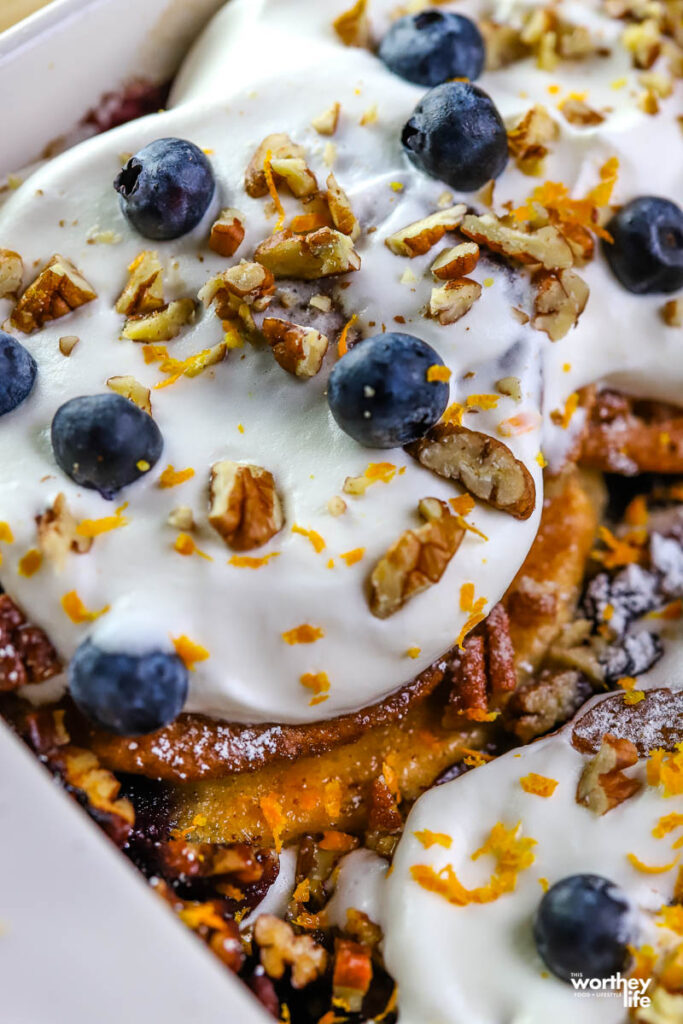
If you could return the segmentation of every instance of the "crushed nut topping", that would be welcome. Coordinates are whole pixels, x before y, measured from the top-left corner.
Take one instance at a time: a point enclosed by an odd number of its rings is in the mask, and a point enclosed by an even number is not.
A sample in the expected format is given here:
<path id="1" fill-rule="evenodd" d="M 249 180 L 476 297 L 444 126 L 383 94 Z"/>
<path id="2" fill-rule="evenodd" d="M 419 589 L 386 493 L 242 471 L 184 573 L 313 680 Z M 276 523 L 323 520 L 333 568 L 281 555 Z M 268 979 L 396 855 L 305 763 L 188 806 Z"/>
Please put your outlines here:
<path id="1" fill-rule="evenodd" d="M 522 399 L 521 379 L 513 375 L 508 377 L 502 378 L 495 382 L 496 389 L 502 394 L 511 398 L 518 404 Z"/>
<path id="2" fill-rule="evenodd" d="M 495 605 L 474 633 L 470 633 L 463 642 L 462 649 L 456 652 L 451 667 L 451 679 L 448 701 L 443 718 L 445 728 L 453 728 L 462 724 L 462 716 L 474 720 L 486 720 L 491 699 L 499 701 L 502 696 L 514 690 L 516 685 L 515 655 L 511 637 L 509 616 L 501 603 Z"/>
<path id="3" fill-rule="evenodd" d="M 281 504 L 272 474 L 261 467 L 254 465 L 241 465 L 228 459 L 213 464 L 211 469 L 209 522 L 229 546 L 235 551 L 248 551 L 262 546 L 283 528 L 284 518 Z"/>
<path id="4" fill-rule="evenodd" d="M 270 977 L 277 979 L 282 977 L 287 966 L 291 967 L 291 984 L 296 989 L 303 988 L 321 975 L 327 967 L 328 957 L 326 950 L 307 935 L 295 935 L 291 926 L 279 918 L 269 914 L 261 914 L 256 920 L 254 928 L 254 938 L 260 949 L 261 964 Z"/>
<path id="5" fill-rule="evenodd" d="M 548 155 L 548 144 L 556 140 L 559 135 L 559 128 L 544 106 L 537 104 L 528 110 L 523 117 L 507 129 L 509 151 L 520 170 L 529 175 L 541 174 L 543 159 Z"/>
<path id="6" fill-rule="evenodd" d="M 571 267 L 573 263 L 572 250 L 560 231 L 552 225 L 547 225 L 530 232 L 525 232 L 507 225 L 492 214 L 487 213 L 481 216 L 469 215 L 465 216 L 460 227 L 461 232 L 484 247 L 526 264 L 540 264 L 546 269 L 565 269 Z"/>
<path id="7" fill-rule="evenodd" d="M 341 187 L 332 172 L 326 180 L 327 190 L 326 197 L 333 223 L 335 228 L 355 241 L 360 233 L 360 226 L 354 214 L 347 195 Z"/>
<path id="8" fill-rule="evenodd" d="M 69 357 L 80 340 L 78 336 L 72 335 L 68 335 L 59 338 L 58 342 L 59 350 L 65 357 Z"/>
<path id="9" fill-rule="evenodd" d="M 471 308 L 476 300 L 481 296 L 482 286 L 476 281 L 466 277 L 449 280 L 442 286 L 432 288 L 431 292 L 428 312 L 430 317 L 438 320 L 440 324 L 445 325 L 451 324 L 462 318 Z"/>
<path id="10" fill-rule="evenodd" d="M 173 301 L 152 312 L 145 314 L 138 314 L 128 317 L 121 332 L 121 337 L 138 342 L 158 342 L 171 340 L 179 334 L 183 327 L 194 320 L 195 312 L 195 302 L 191 297 Z"/>
<path id="11" fill-rule="evenodd" d="M 352 7 L 338 16 L 333 22 L 333 28 L 342 43 L 347 46 L 363 48 L 370 48 L 371 42 L 370 27 L 367 12 L 368 0 L 356 0 Z"/>
<path id="12" fill-rule="evenodd" d="M 198 297 L 206 307 L 215 304 L 216 313 L 221 320 L 230 320 L 240 316 L 251 328 L 253 324 L 249 310 L 263 311 L 270 303 L 275 289 L 274 277 L 270 270 L 258 263 L 242 260 L 240 263 L 227 269 L 207 282 L 199 292 Z"/>
<path id="13" fill-rule="evenodd" d="M 478 245 L 474 242 L 465 242 L 442 251 L 431 266 L 431 272 L 436 280 L 450 280 L 463 277 L 471 272 L 477 265 L 480 253 Z"/>
<path id="14" fill-rule="evenodd" d="M 569 95 L 560 106 L 561 113 L 570 124 L 579 127 L 589 127 L 602 123 L 605 119 L 604 115 L 590 107 L 581 97 Z"/>
<path id="15" fill-rule="evenodd" d="M 529 51 L 527 46 L 522 42 L 519 29 L 509 24 L 502 24 L 488 18 L 483 18 L 477 22 L 486 46 L 486 70 L 499 70 L 527 56 Z"/>
<path id="16" fill-rule="evenodd" d="M 224 208 L 212 226 L 209 239 L 209 247 L 215 252 L 224 257 L 231 257 L 236 253 L 245 237 L 244 216 L 237 210 L 233 208 Z"/>
<path id="17" fill-rule="evenodd" d="M 70 260 L 56 253 L 50 260 L 34 281 L 25 290 L 10 316 L 10 324 L 22 332 L 28 334 L 40 328 L 49 321 L 60 318 L 96 298 L 96 293 Z"/>
<path id="18" fill-rule="evenodd" d="M 38 627 L 29 624 L 21 611 L 7 594 L 0 594 L 0 690 L 5 692 L 15 690 L 28 683 L 39 683 L 51 678 L 61 672 L 61 664 L 55 650 L 44 631 Z"/>
<path id="19" fill-rule="evenodd" d="M 117 393 L 130 400 L 145 412 L 152 416 L 151 393 L 150 389 L 142 385 L 132 375 L 122 375 L 109 377 L 106 382 L 108 388 Z"/>
<path id="20" fill-rule="evenodd" d="M 340 102 L 335 102 L 332 106 L 328 108 L 319 115 L 312 119 L 311 124 L 315 131 L 319 134 L 325 136 L 330 136 L 335 134 L 337 128 L 341 109 Z"/>
<path id="21" fill-rule="evenodd" d="M 455 230 L 461 222 L 466 213 L 466 205 L 458 204 L 447 209 L 441 210 L 403 228 L 386 238 L 385 243 L 394 254 L 411 258 L 421 255 L 429 251 L 447 232 Z"/>
<path id="22" fill-rule="evenodd" d="M 311 327 L 302 327 L 282 319 L 268 317 L 263 320 L 263 332 L 278 363 L 288 372 L 303 379 L 308 379 L 314 376 L 320 371 L 328 345 L 328 338 Z"/>
<path id="23" fill-rule="evenodd" d="M 11 250 L 0 248 L 0 299 L 17 294 L 21 287 L 23 276 L 23 262 L 21 256 L 17 253 Z"/>
<path id="24" fill-rule="evenodd" d="M 629 798 L 641 789 L 641 783 L 637 780 L 626 776 L 623 770 L 636 764 L 638 760 L 638 750 L 631 741 L 607 733 L 603 737 L 601 746 L 596 756 L 589 761 L 584 768 L 577 787 L 576 798 L 577 803 L 582 804 L 598 815 L 603 815 Z"/>
<path id="25" fill-rule="evenodd" d="M 190 531 L 194 529 L 195 525 L 193 513 L 192 509 L 187 506 L 178 506 L 170 511 L 167 518 L 167 524 L 176 529 L 183 531 Z"/>
<path id="26" fill-rule="evenodd" d="M 683 326 L 683 299 L 673 299 L 666 302 L 661 309 L 661 315 L 665 324 L 672 327 L 679 327 Z"/>
<path id="27" fill-rule="evenodd" d="M 386 618 L 394 614 L 409 600 L 439 581 L 457 550 L 465 534 L 456 517 L 452 515 L 446 503 L 434 498 L 426 498 L 419 503 L 418 509 L 425 522 L 421 527 L 405 531 L 377 563 L 371 574 L 369 603 L 372 614 L 379 618 Z"/>
<path id="28" fill-rule="evenodd" d="M 162 308 L 164 304 L 163 275 L 163 267 L 159 260 L 157 252 L 144 250 L 139 254 L 129 267 L 129 279 L 115 306 L 116 312 L 129 316 L 147 314 Z"/>
<path id="29" fill-rule="evenodd" d="M 475 497 L 520 519 L 529 518 L 536 504 L 536 493 L 533 478 L 526 467 L 503 442 L 486 434 L 453 423 L 438 424 L 421 439 L 407 446 L 406 450 L 424 466 L 442 477 L 456 481 Z"/>
<path id="30" fill-rule="evenodd" d="M 542 271 L 535 278 L 537 289 L 535 300 L 535 315 L 532 320 L 532 325 L 535 329 L 545 332 L 553 343 L 561 339 L 575 326 L 588 301 L 589 293 L 588 285 L 572 270 L 562 270 L 557 273 Z"/>
<path id="31" fill-rule="evenodd" d="M 360 257 L 355 250 L 352 239 L 339 231 L 324 227 L 304 235 L 298 235 L 286 230 L 275 234 L 260 244 L 255 251 L 254 259 L 272 272 L 275 278 L 286 278 L 313 280 L 359 270 L 361 262 Z"/>
<path id="32" fill-rule="evenodd" d="M 80 535 L 77 531 L 78 523 L 68 507 L 66 496 L 61 491 L 56 497 L 52 505 L 36 518 L 39 545 L 41 552 L 59 569 L 63 568 L 68 554 L 72 552 L 78 554 L 87 553 L 92 546 L 93 538 Z"/>
<path id="33" fill-rule="evenodd" d="M 296 187 L 301 178 L 303 164 L 305 188 L 309 190 L 310 180 L 306 174 L 306 153 L 303 147 L 294 143 L 286 133 L 276 133 L 268 136 L 262 141 L 251 158 L 245 174 L 245 190 L 253 199 L 269 195 L 268 183 L 265 170 L 265 166 L 269 153 L 271 170 L 277 185 L 285 181 L 291 188 L 291 183 L 277 170 L 278 166 L 282 167 L 294 182 Z M 310 190 L 303 193 L 292 192 L 294 194 L 310 194 Z M 309 170 L 308 172 L 315 183 L 315 178 Z M 296 163 L 285 163 L 292 160 Z M 318 187 L 314 184 L 313 191 Z"/>

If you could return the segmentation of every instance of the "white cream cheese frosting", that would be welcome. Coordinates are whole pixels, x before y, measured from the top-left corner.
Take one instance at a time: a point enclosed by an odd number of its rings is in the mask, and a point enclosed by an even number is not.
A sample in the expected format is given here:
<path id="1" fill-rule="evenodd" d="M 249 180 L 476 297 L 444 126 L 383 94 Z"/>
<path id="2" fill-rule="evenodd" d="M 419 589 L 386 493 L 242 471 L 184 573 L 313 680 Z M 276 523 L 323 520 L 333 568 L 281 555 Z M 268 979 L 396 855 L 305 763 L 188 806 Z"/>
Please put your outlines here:
<path id="1" fill-rule="evenodd" d="M 660 296 L 635 297 L 619 287 L 600 255 L 581 272 L 591 290 L 588 305 L 576 328 L 557 344 L 513 317 L 511 306 L 530 307 L 528 278 L 483 257 L 472 276 L 484 286 L 481 298 L 461 321 L 446 327 L 424 317 L 434 252 L 410 261 L 391 254 L 383 242 L 390 233 L 437 209 L 445 187 L 410 166 L 401 152 L 400 131 L 424 90 L 392 76 L 371 53 L 341 46 L 329 25 L 337 10 L 308 1 L 233 0 L 207 31 L 175 87 L 175 108 L 90 140 L 45 166 L 20 188 L 0 214 L 0 245 L 22 254 L 28 280 L 57 251 L 72 259 L 97 292 L 98 299 L 28 337 L 17 335 L 38 361 L 38 382 L 30 398 L 1 422 L 0 518 L 10 524 L 15 542 L 3 545 L 2 583 L 68 659 L 88 634 L 110 649 L 171 648 L 171 638 L 186 634 L 210 653 L 191 674 L 187 709 L 238 722 L 307 722 L 358 709 L 383 698 L 451 648 L 468 615 L 458 604 L 462 583 L 472 582 L 489 609 L 503 595 L 534 539 L 543 502 L 539 451 L 559 463 L 571 433 L 553 426 L 550 417 L 584 383 L 607 382 L 642 395 L 676 401 L 683 386 L 683 358 L 678 334 L 659 319 Z M 247 346 L 204 375 L 155 391 L 161 373 L 143 360 L 142 346 L 119 338 L 123 320 L 113 307 L 139 251 L 156 247 L 165 269 L 167 298 L 193 296 L 228 262 L 207 249 L 208 227 L 219 206 L 236 206 L 245 216 L 246 237 L 233 262 L 251 252 L 275 227 L 267 202 L 244 194 L 244 170 L 258 143 L 271 132 L 285 132 L 304 147 L 320 183 L 329 173 L 330 150 L 310 122 L 335 101 L 342 105 L 332 167 L 364 228 L 357 245 L 363 266 L 335 296 L 365 337 L 394 325 L 431 343 L 451 369 L 451 402 L 494 391 L 500 377 L 518 376 L 523 387 L 520 403 L 501 395 L 495 409 L 467 413 L 464 423 L 495 435 L 501 420 L 527 413 L 535 429 L 505 440 L 536 480 L 536 510 L 525 523 L 478 504 L 469 519 L 489 540 L 469 532 L 440 582 L 383 622 L 369 614 L 364 583 L 373 565 L 403 531 L 417 524 L 416 503 L 425 496 L 452 498 L 458 490 L 416 464 L 400 450 L 380 452 L 363 448 L 340 431 L 328 412 L 325 390 L 334 344 L 319 375 L 305 384 L 284 373 L 267 350 Z M 536 102 L 548 105 L 562 133 L 547 158 L 545 178 L 562 181 L 578 196 L 597 183 L 600 166 L 613 155 L 621 161 L 615 202 L 648 192 L 683 202 L 683 140 L 675 123 L 676 97 L 662 102 L 661 114 L 650 118 L 638 108 L 629 56 L 617 43 L 620 24 L 599 16 L 592 4 L 566 4 L 566 18 L 587 19 L 612 48 L 612 56 L 559 65 L 550 75 L 525 60 L 480 79 L 505 118 L 522 114 Z M 69 481 L 54 463 L 49 441 L 50 422 L 59 405 L 74 396 L 104 392 L 107 378 L 126 373 L 152 388 L 153 413 L 164 437 L 164 453 L 154 471 L 122 492 L 127 526 L 96 538 L 90 553 L 70 556 L 61 572 L 47 562 L 29 579 L 18 573 L 20 558 L 36 544 L 35 519 L 62 491 L 78 520 L 112 515 L 111 503 Z M 215 207 L 191 235 L 153 246 L 136 234 L 123 217 L 111 183 L 125 154 L 169 134 L 190 139 L 209 152 L 219 187 Z M 257 571 L 226 564 L 232 553 L 206 522 L 208 468 L 222 457 L 264 466 L 274 477 L 284 505 L 285 528 L 255 555 L 279 554 Z M 398 469 L 395 477 L 347 500 L 346 514 L 332 517 L 326 503 L 372 462 L 387 460 Z M 195 323 L 167 347 L 179 359 L 220 342 L 221 321 L 200 306 Z M 613 108 L 597 128 L 575 129 L 554 108 L 554 99 L 580 87 L 594 106 Z M 190 506 L 199 527 L 193 539 L 208 558 L 176 554 L 168 513 L 177 505 Z M 496 184 L 495 204 L 523 202 L 537 183 L 510 164 Z M 88 610 L 110 609 L 93 624 L 74 624 L 61 608 L 61 597 L 75 589 Z M 325 671 L 331 684 L 325 704 L 311 705 L 300 676 Z M 315 644 L 287 645 L 281 634 L 305 622 L 325 632 Z M 194 477 L 171 491 L 158 488 L 159 475 L 167 464 L 196 471 Z M 381 35 L 393 4 L 371 4 L 374 27 Z M 81 339 L 68 359 L 60 353 L 57 340 L 68 333 Z M 294 526 L 318 532 L 326 546 L 320 553 Z M 339 555 L 362 548 L 363 559 L 348 567 Z M 288 218 L 302 211 L 298 202 L 284 198 Z M 115 244 L 88 244 L 105 236 Z M 484 209 L 474 196 L 461 198 Z"/>
<path id="2" fill-rule="evenodd" d="M 672 899 L 680 863 L 674 848 L 679 831 L 652 833 L 661 818 L 683 812 L 683 796 L 666 796 L 661 787 L 645 783 L 645 758 L 625 773 L 642 782 L 641 790 L 601 816 L 576 801 L 577 782 L 592 755 L 579 753 L 571 744 L 573 722 L 560 732 L 503 756 L 423 795 L 411 812 L 380 897 L 386 967 L 399 982 L 399 1024 L 502 1024 L 546 1024 L 550 1019 L 558 1024 L 623 1022 L 628 1017 L 620 993 L 577 994 L 573 987 L 550 973 L 536 951 L 531 924 L 545 889 L 569 875 L 589 873 L 606 877 L 624 889 L 637 922 L 637 949 L 649 945 L 662 956 L 682 941 L 657 915 Z M 416 882 L 412 869 L 426 865 L 438 873 L 450 864 L 460 882 L 469 890 L 488 884 L 496 861 L 489 855 L 471 860 L 498 822 L 510 830 L 519 824 L 519 838 L 533 839 L 533 863 L 518 872 L 515 889 L 488 903 L 459 906 Z M 557 784 L 550 797 L 525 791 L 521 781 L 533 773 Z M 647 873 L 630 862 L 629 853 L 645 866 L 666 868 L 660 873 Z M 585 707 L 588 711 L 604 698 L 598 698 Z"/>

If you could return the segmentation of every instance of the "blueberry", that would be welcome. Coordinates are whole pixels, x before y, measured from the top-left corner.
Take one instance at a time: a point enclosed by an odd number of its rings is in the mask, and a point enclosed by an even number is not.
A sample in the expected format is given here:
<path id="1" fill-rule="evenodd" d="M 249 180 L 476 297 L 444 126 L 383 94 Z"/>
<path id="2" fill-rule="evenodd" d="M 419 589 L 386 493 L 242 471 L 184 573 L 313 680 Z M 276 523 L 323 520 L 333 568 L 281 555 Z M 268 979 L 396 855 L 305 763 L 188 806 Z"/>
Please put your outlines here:
<path id="1" fill-rule="evenodd" d="M 378 51 L 379 57 L 391 71 L 408 81 L 427 86 L 434 86 L 453 78 L 463 77 L 473 80 L 479 77 L 484 66 L 485 54 L 484 41 L 475 23 L 467 17 L 452 13 L 435 11 L 425 11 L 398 19 L 383 38 Z"/>
<path id="2" fill-rule="evenodd" d="M 460 82 L 447 82 L 430 90 L 418 104 L 402 130 L 402 142 L 409 158 L 420 169 L 460 191 L 474 191 L 502 173 L 508 160 L 508 145 L 505 127 L 499 112 L 488 95 L 476 85 Z"/>
<path id="3" fill-rule="evenodd" d="M 106 652 L 89 640 L 85 640 L 76 651 L 69 667 L 69 685 L 72 698 L 84 714 L 95 724 L 111 732 L 123 735 L 137 735 L 152 732 L 173 721 L 182 710 L 188 692 L 188 670 L 177 655 L 155 651 L 142 655 Z"/>
<path id="4" fill-rule="evenodd" d="M 378 448 L 402 446 L 424 435 L 440 418 L 448 403 L 449 385 L 441 381 L 427 382 L 427 371 L 432 365 L 445 365 L 435 350 L 419 338 L 404 333 L 388 333 L 366 339 L 353 347 L 335 366 L 330 375 L 328 387 L 328 399 L 331 412 L 340 427 L 363 446 Z"/>
<path id="5" fill-rule="evenodd" d="M 163 437 L 153 418 L 119 394 L 102 394 L 73 398 L 58 409 L 52 421 L 51 438 L 55 459 L 62 470 L 78 484 L 98 491 L 106 498 L 111 498 L 122 488 L 138 479 L 158 461 L 163 447 Z"/>
<path id="6" fill-rule="evenodd" d="M 0 416 L 10 412 L 22 403 L 29 395 L 34 385 L 37 372 L 37 366 L 34 359 L 27 349 L 7 334 L 0 330 Z"/>
<path id="7" fill-rule="evenodd" d="M 588 978 L 607 978 L 622 970 L 626 965 L 629 956 L 627 946 L 637 940 L 634 918 L 626 896 L 616 884 L 600 876 L 589 874 L 580 874 L 564 878 L 551 887 L 541 900 L 534 923 L 534 936 L 538 952 L 550 970 L 562 980 L 569 981 L 573 975 Z"/>
<path id="8" fill-rule="evenodd" d="M 204 153 L 190 141 L 174 138 L 163 138 L 150 143 L 129 159 L 114 181 L 114 187 L 121 197 L 120 201 L 123 212 L 135 229 L 146 238 L 161 240 L 178 238 L 197 226 L 208 209 L 215 191 L 215 178 L 209 161 Z"/>
<path id="9" fill-rule="evenodd" d="M 613 243 L 603 242 L 603 250 L 614 274 L 626 289 L 636 294 L 669 293 L 683 287 L 683 210 L 671 201 L 659 197 L 641 196 L 626 204 L 615 214 L 606 227 L 613 239 Z"/>

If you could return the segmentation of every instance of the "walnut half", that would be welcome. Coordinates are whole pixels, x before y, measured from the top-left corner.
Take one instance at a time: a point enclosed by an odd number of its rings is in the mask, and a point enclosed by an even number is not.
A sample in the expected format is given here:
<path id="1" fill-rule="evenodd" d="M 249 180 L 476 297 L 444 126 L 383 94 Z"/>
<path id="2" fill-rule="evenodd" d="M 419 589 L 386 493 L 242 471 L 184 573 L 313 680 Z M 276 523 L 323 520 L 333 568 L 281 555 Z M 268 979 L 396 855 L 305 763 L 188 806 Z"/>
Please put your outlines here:
<path id="1" fill-rule="evenodd" d="M 238 551 L 248 551 L 259 547 L 266 543 L 282 528 L 284 521 L 282 507 L 272 474 L 264 468 L 254 465 L 242 465 L 230 460 L 223 460 L 213 464 L 210 477 L 210 496 L 209 523 L 232 549 Z"/>
<path id="2" fill-rule="evenodd" d="M 50 260 L 34 281 L 27 287 L 10 316 L 12 326 L 24 333 L 28 334 L 42 327 L 46 322 L 62 317 L 97 297 L 94 290 L 69 259 L 56 253 Z"/>
<path id="3" fill-rule="evenodd" d="M 320 371 L 325 354 L 328 348 L 328 338 L 313 328 L 301 326 L 279 318 L 268 317 L 263 320 L 263 332 L 278 363 L 288 372 L 302 379 L 308 379 L 314 376 Z"/>
<path id="4" fill-rule="evenodd" d="M 533 512 L 536 502 L 536 494 L 534 480 L 525 465 L 515 457 L 507 445 L 487 434 L 454 424 L 438 424 L 422 438 L 406 447 L 407 451 L 424 466 L 444 478 L 458 482 L 476 498 L 520 519 L 527 519 Z"/>
<path id="5" fill-rule="evenodd" d="M 465 532 L 444 502 L 434 498 L 425 498 L 419 504 L 418 509 L 425 523 L 418 528 L 405 531 L 378 561 L 372 572 L 369 583 L 369 603 L 372 614 L 383 619 L 393 615 L 408 601 L 440 580 L 461 542 Z"/>

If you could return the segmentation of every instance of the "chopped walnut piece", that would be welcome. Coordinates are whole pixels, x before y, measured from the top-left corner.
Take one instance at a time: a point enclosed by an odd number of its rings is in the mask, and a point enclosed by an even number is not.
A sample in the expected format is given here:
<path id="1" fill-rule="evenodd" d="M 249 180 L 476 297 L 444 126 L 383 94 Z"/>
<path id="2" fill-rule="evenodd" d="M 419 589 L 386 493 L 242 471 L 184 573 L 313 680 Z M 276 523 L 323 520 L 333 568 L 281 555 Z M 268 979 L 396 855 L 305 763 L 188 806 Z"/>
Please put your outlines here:
<path id="1" fill-rule="evenodd" d="M 271 271 L 276 278 L 286 278 L 313 280 L 359 270 L 361 261 L 350 237 L 327 226 L 304 235 L 297 235 L 290 231 L 276 233 L 259 245 L 253 258 Z"/>
<path id="2" fill-rule="evenodd" d="M 586 305 L 589 294 L 589 287 L 574 271 L 563 270 L 558 273 L 542 272 L 536 277 L 537 291 L 535 299 L 535 315 L 531 322 L 534 328 L 547 334 L 551 341 L 557 341 L 564 337 L 577 322 Z"/>
<path id="3" fill-rule="evenodd" d="M 525 174 L 540 174 L 543 159 L 548 155 L 548 145 L 559 137 L 559 127 L 544 106 L 537 104 L 532 107 L 515 123 L 507 131 L 509 150 L 517 165 Z"/>
<path id="4" fill-rule="evenodd" d="M 327 510 L 332 516 L 337 517 L 345 513 L 347 509 L 347 505 L 343 498 L 337 495 L 335 495 L 327 501 Z"/>
<path id="5" fill-rule="evenodd" d="M 660 55 L 662 39 L 660 27 L 654 18 L 647 18 L 640 22 L 627 26 L 622 35 L 622 42 L 625 48 L 631 53 L 634 66 L 644 70 L 650 69 Z"/>
<path id="6" fill-rule="evenodd" d="M 140 408 L 151 416 L 152 415 L 151 394 L 150 389 L 142 385 L 132 375 L 124 375 L 120 376 L 113 376 L 107 379 L 106 383 L 109 388 L 116 393 L 130 400 Z"/>
<path id="7" fill-rule="evenodd" d="M 69 357 L 80 340 L 78 336 L 72 335 L 68 335 L 59 338 L 58 344 L 61 354 L 67 357 Z"/>
<path id="8" fill-rule="evenodd" d="M 341 14 L 333 21 L 333 28 L 340 40 L 347 46 L 363 48 L 370 48 L 371 43 L 369 19 L 367 13 L 368 0 L 356 0 L 352 7 Z"/>
<path id="9" fill-rule="evenodd" d="M 303 379 L 308 379 L 314 376 L 320 371 L 325 354 L 328 348 L 328 338 L 311 327 L 302 327 L 282 319 L 268 317 L 263 320 L 263 332 L 278 363 L 288 372 Z"/>
<path id="10" fill-rule="evenodd" d="M 335 228 L 355 241 L 360 233 L 360 226 L 354 214 L 347 195 L 336 180 L 335 176 L 331 173 L 326 180 L 327 190 L 326 197 L 333 223 Z"/>
<path id="11" fill-rule="evenodd" d="M 282 977 L 287 966 L 292 967 L 291 984 L 296 989 L 301 989 L 322 975 L 327 967 L 328 957 L 326 950 L 307 935 L 295 935 L 291 926 L 279 918 L 269 914 L 261 914 L 256 920 L 254 928 L 254 938 L 260 949 L 261 962 L 267 974 L 276 980 Z"/>
<path id="12" fill-rule="evenodd" d="M 479 246 L 474 242 L 465 242 L 442 251 L 431 266 L 431 272 L 436 280 L 449 280 L 465 276 L 475 268 L 479 259 Z"/>
<path id="13" fill-rule="evenodd" d="M 303 157 L 278 157 L 272 156 L 270 163 L 272 173 L 276 182 L 281 182 L 287 185 L 292 195 L 299 199 L 315 195 L 318 187 L 316 178 Z"/>
<path id="14" fill-rule="evenodd" d="M 475 497 L 520 519 L 529 518 L 536 504 L 536 493 L 533 478 L 524 464 L 518 460 L 504 443 L 484 433 L 451 423 L 438 424 L 422 438 L 406 447 L 407 451 L 424 466 L 444 478 L 456 481 Z"/>
<path id="15" fill-rule="evenodd" d="M 187 506 L 178 506 L 170 511 L 167 518 L 167 524 L 174 528 L 185 532 L 189 532 L 194 529 L 195 525 L 193 513 L 192 509 Z"/>
<path id="16" fill-rule="evenodd" d="M 372 614 L 379 618 L 386 618 L 394 614 L 409 600 L 439 581 L 462 541 L 465 532 L 444 502 L 434 499 L 423 499 L 419 504 L 418 509 L 425 522 L 423 526 L 405 531 L 377 563 L 371 574 L 369 603 Z"/>
<path id="17" fill-rule="evenodd" d="M 601 746 L 596 756 L 589 761 L 584 768 L 577 787 L 576 802 L 585 806 L 598 815 L 603 815 L 629 798 L 641 789 L 641 783 L 637 780 L 626 776 L 622 770 L 636 764 L 638 760 L 638 750 L 631 741 L 607 733 L 603 737 Z"/>
<path id="18" fill-rule="evenodd" d="M 471 308 L 476 300 L 481 296 L 482 288 L 478 282 L 466 277 L 446 281 L 445 285 L 432 288 L 429 305 L 429 316 L 438 320 L 440 324 L 445 325 L 451 324 L 462 318 Z"/>
<path id="19" fill-rule="evenodd" d="M 486 45 L 486 70 L 498 70 L 524 58 L 530 52 L 527 46 L 522 40 L 518 29 L 509 24 L 501 24 L 487 18 L 483 18 L 477 23 Z"/>
<path id="20" fill-rule="evenodd" d="M 266 308 L 270 302 L 275 289 L 274 277 L 270 271 L 259 263 L 243 261 L 229 268 L 207 282 L 199 292 L 198 297 L 206 307 L 215 302 L 216 312 L 220 319 L 232 319 L 239 314 L 243 306 L 252 307 L 260 311 Z"/>
<path id="21" fill-rule="evenodd" d="M 665 324 L 672 327 L 679 327 L 683 326 L 683 299 L 673 299 L 666 302 L 664 306 L 660 310 L 662 318 Z"/>
<path id="22" fill-rule="evenodd" d="M 341 109 L 340 102 L 335 102 L 332 106 L 328 108 L 319 115 L 312 119 L 311 124 L 314 129 L 318 134 L 326 136 L 334 135 L 337 128 Z"/>
<path id="23" fill-rule="evenodd" d="M 59 569 L 63 568 L 67 555 L 71 552 L 79 554 L 87 553 L 93 545 L 93 538 L 79 536 L 77 532 L 78 522 L 69 509 L 64 493 L 60 492 L 55 498 L 53 505 L 36 518 L 39 548 L 47 559 Z"/>
<path id="24" fill-rule="evenodd" d="M 194 320 L 195 310 L 195 302 L 191 297 L 174 301 L 150 313 L 134 315 L 127 318 L 121 333 L 121 337 L 138 342 L 159 342 L 173 339 L 179 334 L 183 327 Z"/>
<path id="25" fill-rule="evenodd" d="M 17 294 L 21 287 L 23 276 L 23 262 L 21 256 L 17 253 L 11 250 L 0 248 L 0 299 Z"/>
<path id="26" fill-rule="evenodd" d="M 590 107 L 585 101 L 579 98 L 570 96 L 561 104 L 560 109 L 562 114 L 569 123 L 578 127 L 585 127 L 594 126 L 603 122 L 605 119 L 604 115 Z"/>
<path id="27" fill-rule="evenodd" d="M 519 377 L 513 376 L 502 378 L 495 382 L 496 389 L 502 394 L 511 398 L 517 403 L 521 402 L 522 396 L 521 381 Z"/>
<path id="28" fill-rule="evenodd" d="M 447 232 L 452 231 L 459 225 L 466 213 L 466 206 L 461 203 L 446 209 L 440 210 L 416 222 L 410 224 L 386 238 L 385 243 L 394 254 L 411 258 L 421 255 L 429 251 Z"/>
<path id="29" fill-rule="evenodd" d="M 129 267 L 129 279 L 115 306 L 116 312 L 129 316 L 146 314 L 164 307 L 163 270 L 156 251 L 145 251 L 141 252 Z"/>
<path id="30" fill-rule="evenodd" d="M 363 999 L 369 989 L 372 980 L 373 972 L 371 951 L 368 947 L 346 938 L 335 938 L 335 945 L 333 983 L 333 998 L 336 1004 L 351 1012 L 361 1012 Z"/>
<path id="31" fill-rule="evenodd" d="M 268 153 L 271 153 L 271 170 L 273 160 L 288 159 L 297 159 L 305 162 L 306 154 L 303 147 L 294 143 L 286 133 L 276 133 L 268 136 L 261 142 L 252 157 L 246 171 L 245 178 L 245 189 L 248 195 L 255 198 L 266 196 L 269 192 L 264 166 Z M 277 180 L 277 175 L 273 169 L 274 176 Z"/>
<path id="32" fill-rule="evenodd" d="M 135 822 L 135 815 L 132 803 L 126 798 L 119 797 L 121 785 L 113 773 L 103 767 L 93 752 L 73 746 L 60 747 L 53 756 L 48 758 L 48 764 L 58 770 L 68 785 L 82 792 L 87 799 L 86 809 L 97 819 L 111 837 L 119 846 L 123 847 Z"/>
<path id="33" fill-rule="evenodd" d="M 10 316 L 10 324 L 27 335 L 40 328 L 49 321 L 60 318 L 96 298 L 96 293 L 70 260 L 56 253 L 50 260 L 34 281 L 27 287 Z"/>
<path id="34" fill-rule="evenodd" d="M 540 264 L 546 269 L 565 269 L 571 267 L 573 262 L 572 250 L 560 231 L 551 224 L 528 233 L 506 225 L 491 213 L 480 216 L 470 215 L 465 216 L 460 226 L 461 232 L 484 247 L 526 264 Z"/>
<path id="35" fill-rule="evenodd" d="M 282 528 L 284 520 L 281 502 L 276 490 L 272 473 L 256 465 L 241 465 L 228 459 L 213 464 L 210 477 L 210 497 L 209 522 L 229 546 L 235 551 L 248 551 L 259 547 L 266 543 Z"/>
<path id="36" fill-rule="evenodd" d="M 215 252 L 224 257 L 231 257 L 236 253 L 245 237 L 244 216 L 237 210 L 233 208 L 227 208 L 222 210 L 218 218 L 212 225 L 209 240 L 209 247 Z"/>
<path id="37" fill-rule="evenodd" d="M 505 710 L 504 726 L 526 744 L 570 719 L 592 693 L 591 686 L 577 670 L 545 668 L 537 678 L 525 684 L 515 692 Z"/>

